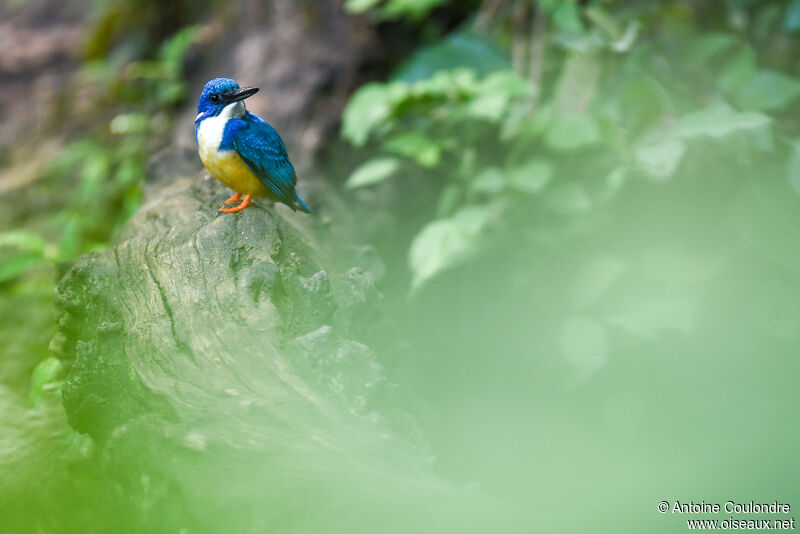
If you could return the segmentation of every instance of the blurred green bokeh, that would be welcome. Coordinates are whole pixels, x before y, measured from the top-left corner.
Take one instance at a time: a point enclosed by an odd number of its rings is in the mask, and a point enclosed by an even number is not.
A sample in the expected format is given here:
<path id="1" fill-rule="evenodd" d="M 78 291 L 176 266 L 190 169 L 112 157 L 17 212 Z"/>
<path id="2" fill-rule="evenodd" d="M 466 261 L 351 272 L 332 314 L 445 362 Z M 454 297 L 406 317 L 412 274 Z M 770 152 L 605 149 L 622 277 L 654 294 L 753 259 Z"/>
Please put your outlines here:
<path id="1" fill-rule="evenodd" d="M 459 486 L 475 487 L 498 503 L 521 532 L 683 532 L 690 516 L 658 513 L 658 502 L 781 502 L 800 507 L 800 424 L 797 420 L 800 329 L 800 1 L 661 2 L 525 0 L 463 3 L 430 0 L 346 1 L 345 8 L 379 30 L 406 31 L 420 40 L 385 78 L 360 85 L 343 111 L 338 157 L 318 163 L 341 191 L 364 231 L 353 240 L 372 244 L 387 267 L 378 283 L 390 321 L 377 331 L 373 346 L 400 394 L 374 409 L 412 413 L 432 453 L 435 474 Z M 82 136 L 69 139 L 40 180 L 53 195 L 65 198 L 54 214 L 0 231 L 0 373 L 0 515 L 11 518 L 9 532 L 137 532 L 137 524 L 158 524 L 144 502 L 128 500 L 121 485 L 104 477 L 90 439 L 74 432 L 65 422 L 59 394 L 64 369 L 46 350 L 55 332 L 49 309 L 58 263 L 106 246 L 139 205 L 146 162 L 155 149 L 167 144 L 180 106 L 189 106 L 183 61 L 202 24 L 223 8 L 213 3 L 195 13 L 182 2 L 173 12 L 158 14 L 147 1 L 138 19 L 121 6 L 95 5 L 96 29 L 87 40 L 86 59 L 75 77 L 101 95 L 96 124 L 83 125 Z M 220 511 L 220 523 L 200 531 L 238 531 L 234 518 Z M 460 9 L 456 27 L 447 16 Z M 395 529 L 404 519 L 386 517 Z"/>

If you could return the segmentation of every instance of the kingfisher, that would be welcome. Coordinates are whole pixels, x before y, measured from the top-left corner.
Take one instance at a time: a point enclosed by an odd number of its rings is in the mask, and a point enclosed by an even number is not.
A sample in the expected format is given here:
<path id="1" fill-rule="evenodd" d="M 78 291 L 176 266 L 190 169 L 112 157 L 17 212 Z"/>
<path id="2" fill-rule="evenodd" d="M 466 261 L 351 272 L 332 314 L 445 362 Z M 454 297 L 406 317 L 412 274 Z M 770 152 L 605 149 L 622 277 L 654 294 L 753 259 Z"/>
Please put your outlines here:
<path id="1" fill-rule="evenodd" d="M 265 197 L 285 204 L 295 211 L 312 212 L 295 191 L 296 173 L 289 159 L 284 142 L 274 128 L 258 116 L 246 110 L 244 100 L 258 92 L 258 87 L 241 88 L 235 80 L 227 78 L 217 78 L 206 82 L 198 103 L 198 114 L 195 121 L 195 136 L 199 154 L 204 165 L 213 176 L 235 192 L 219 209 L 220 213 L 238 212 L 250 206 L 252 197 Z"/>

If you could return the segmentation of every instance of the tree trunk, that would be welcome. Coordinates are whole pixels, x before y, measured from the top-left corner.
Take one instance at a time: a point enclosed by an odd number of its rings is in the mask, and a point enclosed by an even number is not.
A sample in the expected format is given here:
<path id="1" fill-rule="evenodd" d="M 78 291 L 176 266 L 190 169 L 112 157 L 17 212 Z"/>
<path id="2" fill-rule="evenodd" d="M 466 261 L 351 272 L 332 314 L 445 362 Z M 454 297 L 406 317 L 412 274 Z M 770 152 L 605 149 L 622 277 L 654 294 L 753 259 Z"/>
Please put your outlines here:
<path id="1" fill-rule="evenodd" d="M 378 295 L 364 271 L 340 261 L 318 219 L 293 213 L 281 206 L 249 208 L 240 213 L 215 217 L 216 208 L 225 193 L 210 177 L 176 180 L 134 217 L 113 249 L 83 258 L 63 277 L 58 289 L 63 357 L 72 365 L 62 393 L 71 426 L 94 437 L 106 471 L 121 482 L 149 532 L 221 532 L 327 532 L 361 530 L 367 524 L 376 533 L 452 527 L 462 521 L 443 518 L 471 497 L 433 475 L 422 447 L 375 408 L 374 395 L 386 392 L 387 382 L 378 357 L 358 339 L 376 319 Z"/>

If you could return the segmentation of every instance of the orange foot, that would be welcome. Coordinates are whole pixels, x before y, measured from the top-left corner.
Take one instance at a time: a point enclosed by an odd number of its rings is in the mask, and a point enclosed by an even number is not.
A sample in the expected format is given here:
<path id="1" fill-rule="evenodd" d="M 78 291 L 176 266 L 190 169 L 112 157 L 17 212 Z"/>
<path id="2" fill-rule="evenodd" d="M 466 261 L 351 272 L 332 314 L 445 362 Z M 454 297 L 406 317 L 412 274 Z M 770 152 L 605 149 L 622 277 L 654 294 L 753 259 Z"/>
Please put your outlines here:
<path id="1" fill-rule="evenodd" d="M 249 194 L 242 199 L 240 204 L 234 207 L 226 208 L 226 205 L 230 203 L 236 202 L 240 200 L 240 194 L 236 193 L 233 197 L 230 198 L 220 207 L 219 212 L 226 213 L 232 213 L 240 211 L 246 208 L 251 205 L 251 197 Z"/>
<path id="2" fill-rule="evenodd" d="M 228 204 L 240 201 L 240 193 L 237 192 L 231 197 L 224 202 L 220 209 L 221 211 Z"/>

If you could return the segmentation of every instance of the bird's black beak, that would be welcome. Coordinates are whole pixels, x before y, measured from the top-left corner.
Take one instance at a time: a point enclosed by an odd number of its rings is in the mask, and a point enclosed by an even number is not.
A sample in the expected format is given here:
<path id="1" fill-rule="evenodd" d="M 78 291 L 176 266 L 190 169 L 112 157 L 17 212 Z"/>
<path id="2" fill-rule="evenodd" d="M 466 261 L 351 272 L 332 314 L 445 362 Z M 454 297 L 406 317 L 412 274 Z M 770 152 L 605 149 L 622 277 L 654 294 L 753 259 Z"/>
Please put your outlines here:
<path id="1" fill-rule="evenodd" d="M 223 95 L 223 97 L 226 103 L 231 103 L 243 100 L 249 97 L 258 92 L 259 88 L 257 87 L 249 87 L 247 88 L 241 88 L 237 90 L 232 91 Z"/>

